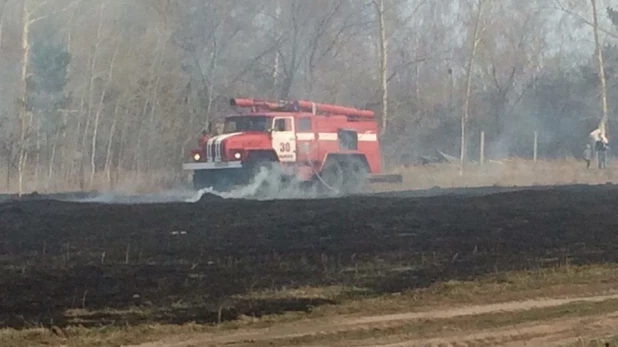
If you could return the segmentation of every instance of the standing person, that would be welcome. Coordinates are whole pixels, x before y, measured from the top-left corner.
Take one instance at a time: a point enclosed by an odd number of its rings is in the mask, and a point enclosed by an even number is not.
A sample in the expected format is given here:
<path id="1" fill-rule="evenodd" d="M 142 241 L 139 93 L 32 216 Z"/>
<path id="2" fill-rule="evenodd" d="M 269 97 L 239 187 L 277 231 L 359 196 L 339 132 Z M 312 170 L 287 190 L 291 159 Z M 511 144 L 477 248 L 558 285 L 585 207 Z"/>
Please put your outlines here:
<path id="1" fill-rule="evenodd" d="M 603 130 L 599 127 L 591 132 L 589 136 L 590 136 L 590 140 L 594 142 L 594 149 L 598 163 L 598 168 L 603 169 L 607 168 L 607 157 L 609 149 L 609 142 Z"/>
<path id="2" fill-rule="evenodd" d="M 605 169 L 607 168 L 608 159 L 609 145 L 607 141 L 607 140 L 603 142 L 602 149 L 602 168 Z"/>
<path id="3" fill-rule="evenodd" d="M 597 161 L 597 165 L 600 170 L 602 167 L 602 161 L 601 154 L 602 146 L 602 142 L 600 139 L 596 139 L 594 147 L 595 157 Z"/>
<path id="4" fill-rule="evenodd" d="M 594 130 L 589 134 L 589 140 L 592 145 L 593 151 L 594 159 L 598 162 L 599 158 L 599 153 L 601 138 L 602 140 L 601 134 L 601 130 L 598 128 Z"/>
<path id="5" fill-rule="evenodd" d="M 586 168 L 589 169 L 590 167 L 591 162 L 592 158 L 592 149 L 590 144 L 586 144 L 586 147 L 583 154 L 583 157 L 586 162 Z"/>
<path id="6" fill-rule="evenodd" d="M 598 167 L 599 169 L 603 169 L 607 168 L 607 153 L 608 145 L 603 141 L 597 141 L 596 143 L 596 147 L 598 159 Z"/>

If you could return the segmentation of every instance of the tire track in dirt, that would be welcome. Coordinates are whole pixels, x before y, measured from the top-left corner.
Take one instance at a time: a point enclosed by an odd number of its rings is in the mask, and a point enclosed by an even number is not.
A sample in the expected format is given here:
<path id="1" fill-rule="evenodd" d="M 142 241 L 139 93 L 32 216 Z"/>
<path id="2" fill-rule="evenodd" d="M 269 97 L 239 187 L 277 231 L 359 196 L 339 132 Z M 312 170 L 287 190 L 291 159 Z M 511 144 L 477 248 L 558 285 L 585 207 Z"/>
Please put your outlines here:
<path id="1" fill-rule="evenodd" d="M 511 312 L 554 307 L 579 301 L 583 301 L 591 303 L 600 302 L 613 299 L 618 299 L 618 293 L 598 296 L 575 298 L 551 299 L 535 299 L 523 301 L 517 301 L 455 308 L 444 310 L 429 311 L 365 317 L 357 319 L 349 320 L 344 325 L 352 325 L 371 324 L 404 320 L 433 319 L 441 319 L 501 312 Z"/>
<path id="2" fill-rule="evenodd" d="M 396 327 L 406 322 L 427 319 L 444 319 L 493 313 L 525 311 L 527 310 L 549 308 L 579 302 L 596 303 L 614 299 L 618 299 L 618 293 L 585 297 L 577 297 L 558 299 L 539 299 L 483 305 L 479 305 L 439 309 L 427 311 L 385 315 L 374 315 L 357 318 L 347 317 L 333 317 L 318 323 L 308 321 L 276 325 L 269 328 L 251 329 L 245 329 L 215 333 L 200 334 L 184 341 L 163 341 L 141 344 L 132 347 L 184 347 L 207 346 L 238 346 L 260 342 L 262 343 L 302 338 L 326 338 L 331 335 L 347 332 L 378 330 L 383 330 Z M 468 341 L 478 343 L 482 340 L 499 339 L 492 343 L 515 341 L 517 337 L 527 336 L 531 339 L 537 339 L 554 335 L 558 337 L 567 331 L 563 327 L 575 326 L 585 318 L 567 320 L 572 324 L 560 323 L 538 323 L 526 328 L 527 330 L 509 328 L 492 332 L 481 332 L 470 335 L 461 335 L 444 339 L 436 338 L 428 340 L 414 340 L 383 346 L 387 347 L 412 346 L 452 346 L 461 345 L 462 341 Z M 610 317 L 618 323 L 618 315 Z"/>
<path id="3" fill-rule="evenodd" d="M 528 323 L 501 329 L 471 333 L 466 332 L 437 338 L 423 339 L 417 339 L 383 344 L 378 341 L 363 341 L 355 346 L 360 347 L 365 346 L 388 347 L 430 347 L 485 346 L 492 346 L 515 347 L 525 346 L 530 347 L 554 347 L 568 345 L 576 342 L 581 338 L 593 336 L 597 338 L 615 333 L 615 328 L 618 324 L 618 314 L 614 313 L 607 315 L 583 318 L 558 319 L 540 323 Z"/>

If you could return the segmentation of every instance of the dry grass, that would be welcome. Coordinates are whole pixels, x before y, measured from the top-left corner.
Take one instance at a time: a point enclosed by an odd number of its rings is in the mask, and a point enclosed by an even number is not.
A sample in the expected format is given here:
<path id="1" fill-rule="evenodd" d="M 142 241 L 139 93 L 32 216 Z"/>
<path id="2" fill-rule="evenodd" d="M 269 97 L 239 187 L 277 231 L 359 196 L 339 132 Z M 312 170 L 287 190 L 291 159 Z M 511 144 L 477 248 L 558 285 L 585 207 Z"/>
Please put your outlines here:
<path id="1" fill-rule="evenodd" d="M 572 159 L 533 162 L 529 160 L 519 159 L 510 159 L 499 162 L 488 162 L 482 167 L 475 164 L 469 164 L 461 176 L 458 164 L 436 164 L 432 165 L 394 168 L 388 172 L 403 174 L 404 184 L 376 184 L 371 187 L 377 191 L 424 189 L 435 187 L 445 188 L 491 186 L 506 186 L 555 185 L 572 184 L 601 184 L 609 182 L 618 183 L 618 174 L 612 173 L 618 166 L 610 161 L 608 170 L 586 169 L 583 161 Z M 122 171 L 114 174 L 115 180 L 114 184 L 110 184 L 105 173 L 97 173 L 91 187 L 89 183 L 89 177 L 84 177 L 84 190 L 113 191 L 132 194 L 143 193 L 154 193 L 189 185 L 191 173 L 171 170 L 159 170 L 139 174 L 129 171 Z M 76 177 L 66 177 L 58 173 L 52 181 L 47 182 L 45 174 L 41 173 L 36 181 L 31 169 L 24 179 L 25 192 L 37 191 L 41 193 L 83 190 Z M 0 191 L 17 192 L 17 177 L 12 177 L 8 189 L 6 185 L 6 175 L 4 171 L 0 175 Z"/>
<path id="2" fill-rule="evenodd" d="M 131 171 L 123 171 L 113 174 L 113 182 L 109 182 L 106 172 L 97 173 L 94 178 L 92 186 L 90 183 L 90 178 L 88 174 L 81 183 L 78 177 L 69 177 L 59 174 L 54 176 L 52 180 L 48 180 L 46 175 L 35 176 L 32 172 L 28 172 L 23 179 L 23 191 L 27 193 L 35 191 L 42 193 L 47 193 L 96 190 L 97 191 L 111 191 L 120 192 L 128 194 L 155 193 L 180 187 L 189 183 L 190 175 L 186 172 L 179 173 L 171 170 L 159 170 L 139 174 Z M 18 190 L 18 179 L 16 175 L 12 176 L 7 187 L 7 180 L 6 173 L 0 173 L 0 192 L 16 193 Z"/>
<path id="3" fill-rule="evenodd" d="M 349 345 L 352 341 L 373 340 L 379 340 L 383 341 L 390 337 L 403 336 L 405 340 L 437 338 L 446 333 L 461 332 L 472 333 L 490 329 L 495 330 L 527 323 L 534 323 L 574 317 L 589 317 L 601 315 L 618 311 L 618 300 L 612 299 L 594 303 L 582 302 L 575 302 L 547 308 L 536 308 L 523 311 L 487 313 L 446 318 L 425 319 L 416 321 L 396 321 L 386 325 L 380 325 L 367 328 L 359 328 L 342 331 L 335 331 L 331 333 L 310 334 L 300 337 L 279 339 L 262 344 L 266 346 L 316 345 L 331 345 L 335 342 L 344 342 Z M 524 341 L 529 337 L 516 334 L 519 336 L 511 336 L 509 342 Z M 481 342 L 480 346 L 493 346 L 488 340 L 486 344 Z M 467 341 L 459 341 L 464 345 L 469 345 Z"/>
<path id="4" fill-rule="evenodd" d="M 248 317 L 219 325 L 201 325 L 192 323 L 181 325 L 167 325 L 155 324 L 121 327 L 114 326 L 93 328 L 73 327 L 65 329 L 68 339 L 53 333 L 48 329 L 37 327 L 25 330 L 0 329 L 0 346 L 37 346 L 41 345 L 60 346 L 98 346 L 105 347 L 152 341 L 173 336 L 188 336 L 199 333 L 272 326 L 286 322 L 318 320 L 325 317 L 368 315 L 419 311 L 457 305 L 484 304 L 544 297 L 554 298 L 602 294 L 615 289 L 618 282 L 618 265 L 598 265 L 578 267 L 574 266 L 491 275 L 474 281 L 453 281 L 436 283 L 428 288 L 390 295 L 378 296 L 358 288 L 339 286 L 315 288 L 309 287 L 257 292 L 246 295 L 245 298 L 295 297 L 320 297 L 338 300 L 339 305 L 321 306 L 308 313 L 289 312 L 284 314 L 253 318 Z M 419 323 L 397 324 L 382 331 L 370 331 L 371 336 L 387 336 L 395 334 L 408 334 L 420 331 L 439 334 L 445 325 L 462 329 L 482 329 L 491 325 L 506 326 L 523 322 L 551 319 L 560 317 L 593 315 L 618 310 L 618 301 L 611 300 L 600 303 L 575 303 L 557 307 L 520 312 L 485 314 L 471 317 L 432 320 Z M 358 331 L 338 336 L 329 336 L 330 340 L 364 338 L 365 332 Z M 142 314 L 148 314 L 148 310 L 144 310 Z"/>
<path id="5" fill-rule="evenodd" d="M 449 188 L 491 186 L 522 186 L 545 185 L 586 184 L 603 184 L 609 182 L 618 183 L 618 175 L 614 172 L 618 167 L 616 163 L 610 162 L 607 170 L 600 170 L 592 166 L 587 170 L 584 162 L 576 159 L 566 159 L 534 162 L 530 160 L 516 159 L 510 159 L 499 162 L 489 162 L 483 166 L 471 164 L 465 167 L 463 175 L 460 175 L 460 168 L 458 164 L 438 164 L 423 166 L 417 166 L 406 168 L 402 167 L 393 169 L 393 173 L 401 173 L 405 182 L 401 185 L 385 184 L 375 185 L 375 190 L 382 191 L 416 189 L 426 189 L 434 187 Z"/>
<path id="6" fill-rule="evenodd" d="M 610 264 L 606 265 L 572 266 L 561 266 L 543 269 L 492 274 L 472 281 L 454 281 L 438 282 L 426 288 L 415 289 L 393 294 L 379 295 L 363 288 L 343 286 L 293 288 L 255 292 L 241 296 L 243 298 L 265 299 L 270 298 L 323 298 L 333 300 L 341 304 L 316 307 L 310 314 L 314 317 L 344 315 L 390 314 L 405 311 L 417 311 L 440 306 L 467 304 L 486 304 L 524 300 L 532 298 L 552 298 L 584 296 L 614 291 L 618 282 L 618 265 Z"/>
<path id="7" fill-rule="evenodd" d="M 614 346 L 618 346 L 618 335 L 614 336 L 606 337 L 601 337 L 590 339 L 586 339 L 580 338 L 578 342 L 571 344 L 570 347 L 603 347 L 608 346 L 612 347 Z"/>
<path id="8" fill-rule="evenodd" d="M 153 324 L 134 327 L 121 328 L 115 327 L 105 327 L 89 329 L 82 327 L 71 327 L 64 329 L 59 333 L 52 332 L 52 330 L 44 328 L 36 328 L 19 331 L 11 329 L 6 329 L 0 330 L 0 346 L 7 347 L 40 346 L 56 346 L 79 347 L 83 346 L 96 347 L 105 347 L 120 346 L 160 339 L 173 335 L 188 334 L 207 332 L 213 328 L 206 327 L 196 324 L 186 324 L 181 326 Z"/>

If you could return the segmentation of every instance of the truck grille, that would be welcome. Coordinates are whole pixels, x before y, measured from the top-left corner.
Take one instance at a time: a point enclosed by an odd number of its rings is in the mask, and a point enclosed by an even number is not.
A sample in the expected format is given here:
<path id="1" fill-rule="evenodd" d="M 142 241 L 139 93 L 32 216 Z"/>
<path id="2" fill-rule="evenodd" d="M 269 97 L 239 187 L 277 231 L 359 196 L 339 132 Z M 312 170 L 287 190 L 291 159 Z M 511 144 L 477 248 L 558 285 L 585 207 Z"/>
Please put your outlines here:
<path id="1" fill-rule="evenodd" d="M 211 144 L 210 146 L 210 150 L 208 154 L 208 161 L 214 161 L 216 156 L 216 147 L 213 142 L 212 146 Z"/>

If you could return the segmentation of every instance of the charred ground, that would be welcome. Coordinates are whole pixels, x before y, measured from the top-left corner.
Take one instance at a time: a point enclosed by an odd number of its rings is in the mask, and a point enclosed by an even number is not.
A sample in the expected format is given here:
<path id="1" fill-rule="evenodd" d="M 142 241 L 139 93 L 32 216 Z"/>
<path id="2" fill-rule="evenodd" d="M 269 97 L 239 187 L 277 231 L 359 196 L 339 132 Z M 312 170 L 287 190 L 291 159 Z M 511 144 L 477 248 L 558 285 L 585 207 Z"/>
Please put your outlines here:
<path id="1" fill-rule="evenodd" d="M 614 215 L 618 205 L 618 185 L 526 189 L 494 188 L 352 197 L 332 199 L 262 201 L 242 200 L 223 200 L 210 195 L 195 203 L 127 204 L 100 204 L 60 201 L 39 197 L 21 200 L 7 199 L 0 207 L 0 325 L 20 328 L 38 324 L 119 325 L 152 322 L 180 323 L 189 321 L 206 322 L 235 319 L 240 315 L 260 315 L 291 310 L 310 310 L 312 306 L 337 302 L 309 298 L 256 300 L 234 299 L 233 295 L 257 290 L 306 285 L 342 284 L 366 288 L 376 294 L 422 287 L 443 279 L 467 279 L 493 272 L 534 268 L 568 262 L 574 264 L 613 262 L 618 259 L 618 218 Z M 94 310 L 97 314 L 68 315 L 67 310 L 76 308 Z"/>

